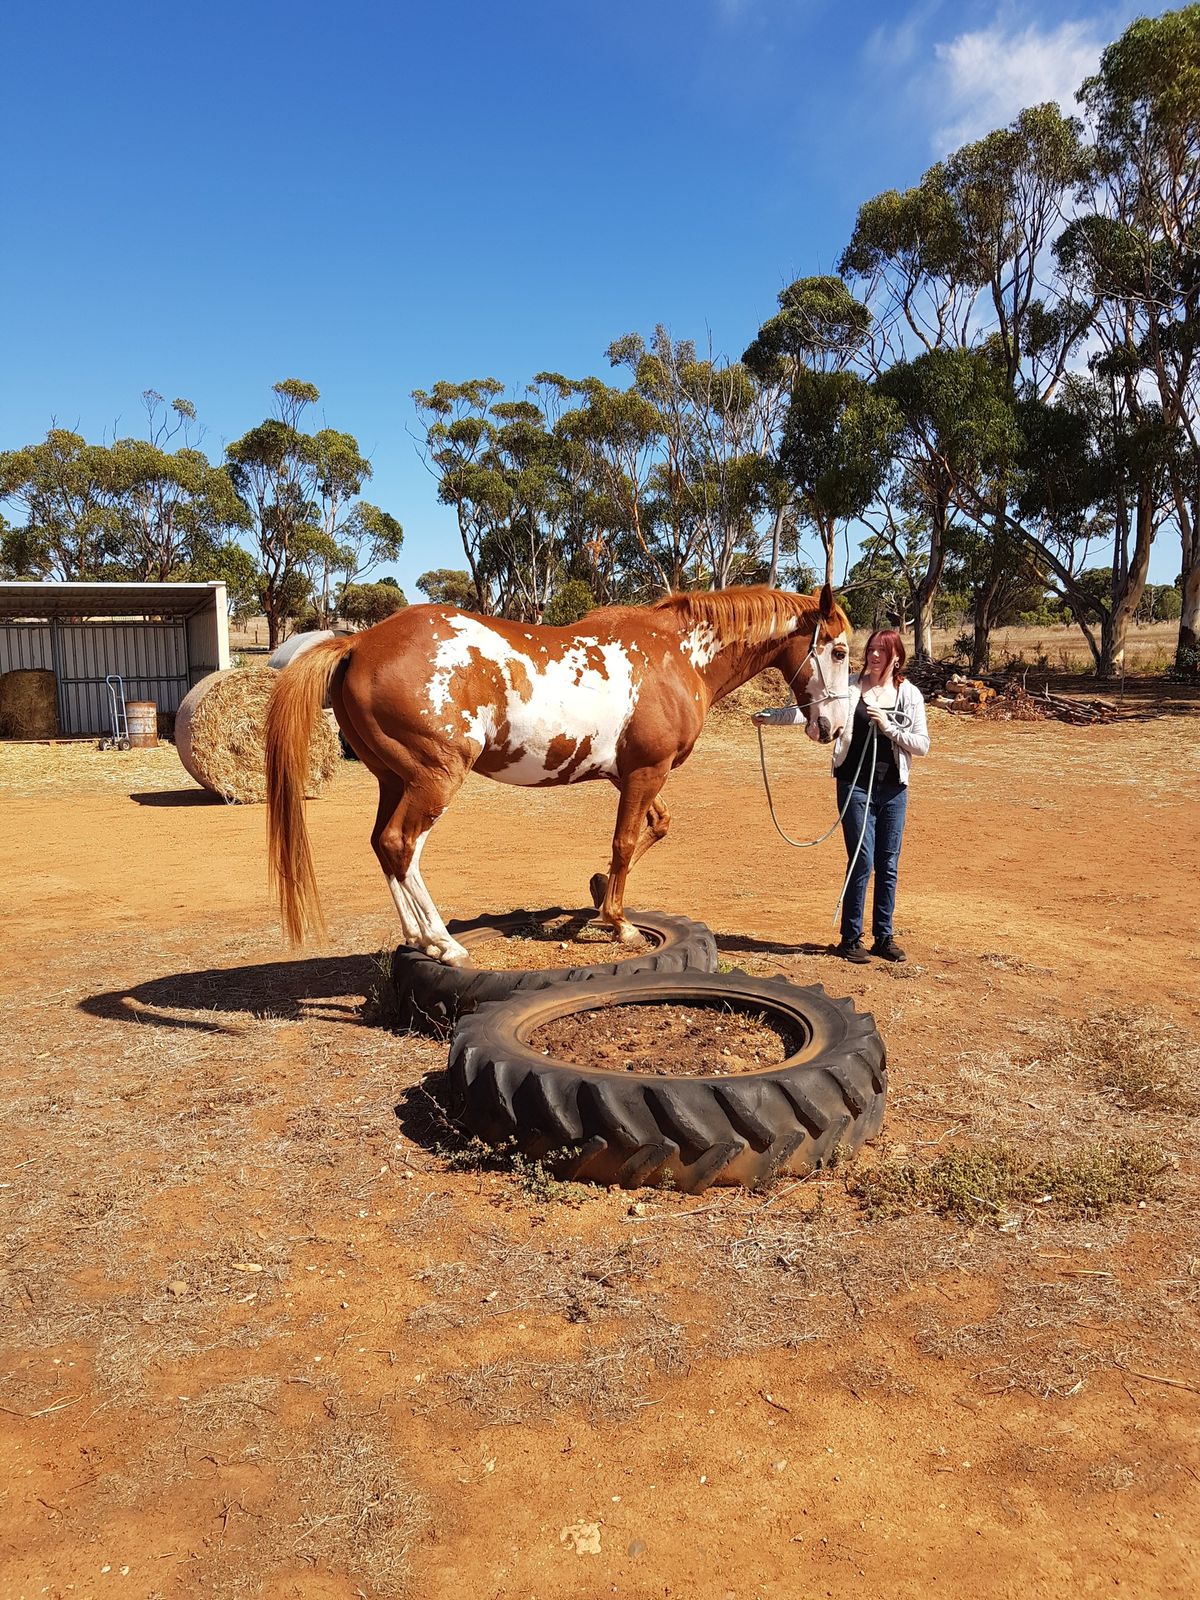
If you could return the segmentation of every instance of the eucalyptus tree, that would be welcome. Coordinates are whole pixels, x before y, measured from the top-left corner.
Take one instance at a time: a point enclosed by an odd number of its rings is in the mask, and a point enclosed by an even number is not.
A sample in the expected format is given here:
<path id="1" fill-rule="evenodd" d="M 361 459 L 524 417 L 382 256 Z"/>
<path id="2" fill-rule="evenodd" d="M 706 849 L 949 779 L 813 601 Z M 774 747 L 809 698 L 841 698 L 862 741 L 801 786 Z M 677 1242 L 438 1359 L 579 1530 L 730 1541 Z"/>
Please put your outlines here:
<path id="1" fill-rule="evenodd" d="M 147 416 L 147 437 L 119 439 L 111 447 L 112 468 L 120 502 L 120 563 L 126 576 L 145 581 L 216 577 L 225 549 L 250 522 L 227 469 L 214 466 L 193 440 L 196 411 L 191 401 L 177 397 L 168 408 L 159 392 L 147 389 L 142 396 Z M 183 440 L 175 450 L 168 448 L 178 439 Z"/>
<path id="2" fill-rule="evenodd" d="M 555 426 L 564 456 L 584 484 L 595 533 L 584 548 L 599 590 L 608 599 L 625 598 L 619 591 L 665 593 L 685 586 L 687 572 L 700 537 L 694 521 L 683 522 L 677 514 L 678 496 L 672 492 L 677 466 L 661 456 L 666 434 L 658 407 L 634 385 L 626 390 L 590 376 L 574 385 L 577 404 L 563 413 Z"/>
<path id="3" fill-rule="evenodd" d="M 415 390 L 412 397 L 424 424 L 426 459 L 430 471 L 438 478 L 438 500 L 454 509 L 474 595 L 474 609 L 485 615 L 493 612 L 492 586 L 484 565 L 483 544 L 487 532 L 495 518 L 504 514 L 508 503 L 507 487 L 485 461 L 491 430 L 488 418 L 492 402 L 504 392 L 500 381 L 488 378 L 455 383 L 439 379 L 429 391 Z"/>
<path id="4" fill-rule="evenodd" d="M 891 361 L 920 350 L 930 351 L 968 346 L 981 285 L 979 273 L 969 262 L 963 219 L 951 190 L 946 163 L 937 163 L 926 172 L 918 184 L 902 192 L 889 190 L 865 202 L 859 209 L 851 238 L 838 263 L 840 277 L 862 285 L 862 298 L 874 313 L 870 359 L 873 370 L 880 371 Z"/>
<path id="5" fill-rule="evenodd" d="M 1068 374 L 1053 405 L 1030 400 L 1019 409 L 1022 439 L 1014 482 L 1016 520 L 1010 516 L 1009 525 L 1039 557 L 1049 583 L 1080 626 L 1099 675 L 1108 678 L 1122 671 L 1126 635 L 1143 597 L 1154 534 L 1169 506 L 1168 480 L 1175 441 L 1156 406 L 1139 395 L 1130 406 L 1131 387 L 1120 363 L 1103 354 L 1093 357 L 1090 374 Z M 1111 550 L 1103 586 L 1097 584 L 1094 554 L 1099 547 Z"/>
<path id="6" fill-rule="evenodd" d="M 932 655 L 933 603 L 941 580 L 953 507 L 961 502 L 966 487 L 1008 472 L 1021 441 L 1013 409 L 992 361 L 978 350 L 936 348 L 892 365 L 878 380 L 879 393 L 893 404 L 900 420 L 894 438 L 900 502 L 917 511 L 930 531 L 926 567 L 914 594 L 914 650 L 919 661 Z"/>
<path id="7" fill-rule="evenodd" d="M 316 512 L 311 497 L 306 438 L 299 425 L 305 411 L 320 398 L 317 386 L 294 378 L 273 385 L 277 411 L 228 446 L 226 453 L 230 475 L 247 513 L 258 571 L 259 602 L 267 619 L 269 647 L 277 647 L 285 620 L 296 613 L 310 586 L 300 564 L 303 536 L 316 531 Z"/>
<path id="8" fill-rule="evenodd" d="M 885 394 L 884 375 L 901 366 L 911 374 L 915 361 L 968 348 L 982 284 L 969 256 L 963 220 L 951 189 L 946 163 L 936 163 L 911 189 L 881 193 L 859 208 L 851 238 L 839 262 L 839 273 L 859 286 L 873 317 L 869 341 L 863 344 L 859 360 Z M 927 427 L 906 426 L 903 462 L 887 473 L 879 494 L 909 512 L 920 507 L 922 524 L 928 529 L 929 545 L 915 610 L 920 629 L 915 642 L 918 657 L 929 654 L 932 607 L 946 554 L 941 541 L 950 514 L 935 486 L 943 476 L 941 455 Z M 895 515 L 876 526 L 885 538 L 898 519 Z M 934 367 L 915 368 L 916 379 L 933 379 Z M 921 460 L 921 440 L 928 439 L 931 453 Z M 914 383 L 898 380 L 908 393 Z"/>
<path id="9" fill-rule="evenodd" d="M 122 524 L 122 479 L 112 452 L 104 446 L 88 444 L 81 434 L 51 426 L 44 441 L 0 454 L 0 502 L 7 502 L 24 520 L 4 536 L 5 565 L 20 567 L 22 575 L 70 581 L 95 581 L 111 575 L 120 567 Z"/>
<path id="10" fill-rule="evenodd" d="M 359 498 L 364 482 L 372 476 L 372 468 L 352 434 L 324 428 L 307 437 L 303 446 L 305 473 L 313 509 L 311 520 L 298 531 L 293 553 L 297 567 L 305 573 L 311 588 L 316 627 L 327 628 L 337 611 L 336 584 L 351 586 L 376 565 L 396 558 L 403 543 L 403 530 L 398 520 L 377 506 Z"/>
<path id="11" fill-rule="evenodd" d="M 320 618 L 329 619 L 333 577 L 351 581 L 378 560 L 395 555 L 403 536 L 399 524 L 384 512 L 356 498 L 371 469 L 352 435 L 324 429 L 309 435 L 300 426 L 308 409 L 321 398 L 316 385 L 290 378 L 273 385 L 276 412 L 227 447 L 228 472 L 244 508 L 258 570 L 259 601 L 266 616 L 271 648 L 279 642 L 284 622 L 313 594 Z"/>
<path id="12" fill-rule="evenodd" d="M 501 614 L 534 621 L 540 618 L 562 567 L 561 534 L 571 515 L 571 498 L 561 470 L 561 450 L 555 424 L 569 382 L 545 375 L 526 391 L 538 398 L 502 399 L 503 386 L 491 378 L 455 384 L 439 380 L 430 391 L 415 391 L 414 399 L 425 425 L 427 460 L 439 483 L 439 500 L 454 507 L 474 593 L 474 608 L 485 614 Z"/>
<path id="13" fill-rule="evenodd" d="M 1054 272 L 1051 250 L 1076 190 L 1089 179 L 1093 161 L 1078 120 L 1063 116 L 1055 104 L 1026 108 L 1010 125 L 958 150 L 943 164 L 945 191 L 954 210 L 960 270 L 966 283 L 980 286 L 969 335 L 974 345 L 987 351 L 1011 399 L 1050 399 L 1096 315 L 1097 297 Z M 972 546 L 973 639 L 970 666 L 977 672 L 987 667 L 991 631 L 1018 574 L 1028 563 L 1015 543 L 1006 517 L 1007 489 L 1003 476 L 964 486 L 966 507 L 981 526 Z"/>
<path id="14" fill-rule="evenodd" d="M 779 294 L 780 312 L 763 324 L 743 360 L 765 386 L 780 386 L 787 394 L 787 406 L 775 461 L 800 521 L 816 530 L 824 552 L 825 581 L 832 585 L 838 529 L 862 514 L 876 498 L 884 479 L 902 421 L 894 403 L 850 365 L 861 356 L 871 333 L 872 315 L 837 276 L 798 279 Z"/>
<path id="15" fill-rule="evenodd" d="M 658 457 L 649 478 L 649 501 L 662 545 L 668 553 L 673 588 L 691 580 L 722 589 L 761 557 L 760 519 L 767 513 L 778 524 L 782 507 L 773 495 L 772 433 L 782 412 L 781 392 L 761 383 L 745 364 L 700 355 L 693 340 L 675 341 L 661 324 L 648 343 L 638 334 L 627 334 L 608 347 L 609 362 L 629 368 L 635 389 L 658 418 Z"/>
<path id="16" fill-rule="evenodd" d="M 338 596 L 337 612 L 346 621 L 361 627 L 369 627 L 406 608 L 407 601 L 403 592 L 394 579 L 385 577 L 375 582 L 367 583 L 346 583 Z"/>
<path id="17" fill-rule="evenodd" d="M 1109 312 L 1107 348 L 1114 358 L 1121 352 L 1127 366 L 1137 365 L 1136 389 L 1154 391 L 1162 425 L 1175 439 L 1165 468 L 1181 544 L 1181 611 L 1177 667 L 1200 676 L 1200 213 L 1200 5 L 1193 4 L 1157 17 L 1137 19 L 1103 54 L 1098 73 L 1084 83 L 1079 97 L 1095 123 L 1100 175 L 1091 212 L 1080 217 L 1067 242 L 1073 264 L 1093 285 Z"/>
<path id="18" fill-rule="evenodd" d="M 416 580 L 416 587 L 430 603 L 454 606 L 464 609 L 472 609 L 476 602 L 476 596 L 470 575 L 466 570 L 439 568 L 422 573 Z"/>

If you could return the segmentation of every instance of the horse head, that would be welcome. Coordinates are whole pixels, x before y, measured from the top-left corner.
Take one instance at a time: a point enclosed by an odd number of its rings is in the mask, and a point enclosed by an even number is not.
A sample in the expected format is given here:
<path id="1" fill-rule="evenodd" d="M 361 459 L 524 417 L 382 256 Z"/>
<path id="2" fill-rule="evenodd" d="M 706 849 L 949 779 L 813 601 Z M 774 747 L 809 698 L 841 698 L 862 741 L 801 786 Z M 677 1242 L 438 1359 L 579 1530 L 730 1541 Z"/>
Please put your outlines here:
<path id="1" fill-rule="evenodd" d="M 803 618 L 798 632 L 790 639 L 774 662 L 786 679 L 798 705 L 806 713 L 806 733 L 815 741 L 826 745 L 837 739 L 847 723 L 851 625 L 846 615 L 834 600 L 830 586 L 826 585 L 812 594 L 817 603 Z"/>

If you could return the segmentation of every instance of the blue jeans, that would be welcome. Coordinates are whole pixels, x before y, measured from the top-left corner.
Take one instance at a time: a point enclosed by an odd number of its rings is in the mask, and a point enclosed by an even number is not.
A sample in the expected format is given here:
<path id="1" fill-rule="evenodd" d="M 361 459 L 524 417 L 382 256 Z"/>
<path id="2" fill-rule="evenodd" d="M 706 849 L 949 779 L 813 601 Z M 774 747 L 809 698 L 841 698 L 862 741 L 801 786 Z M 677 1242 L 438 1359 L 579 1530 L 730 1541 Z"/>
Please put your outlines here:
<path id="1" fill-rule="evenodd" d="M 848 860 L 853 856 L 865 823 L 862 846 L 849 878 L 841 914 L 841 938 L 848 943 L 861 938 L 868 880 L 875 871 L 872 930 L 876 942 L 892 934 L 899 861 L 908 799 L 908 787 L 894 782 L 875 786 L 868 804 L 866 791 L 839 778 L 837 785 L 839 811 L 850 794 L 842 825 Z"/>

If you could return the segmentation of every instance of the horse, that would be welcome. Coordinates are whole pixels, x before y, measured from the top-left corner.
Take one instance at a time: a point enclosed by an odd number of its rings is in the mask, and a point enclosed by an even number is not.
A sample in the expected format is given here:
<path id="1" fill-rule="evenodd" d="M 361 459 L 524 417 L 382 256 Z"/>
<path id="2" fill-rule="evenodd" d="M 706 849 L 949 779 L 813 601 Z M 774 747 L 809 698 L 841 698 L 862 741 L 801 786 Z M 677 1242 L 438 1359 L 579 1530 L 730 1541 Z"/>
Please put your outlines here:
<path id="1" fill-rule="evenodd" d="M 290 661 L 271 691 L 266 736 L 269 871 L 289 940 L 295 945 L 323 921 L 303 808 L 310 733 L 324 704 L 331 704 L 346 741 L 379 783 L 379 801 L 371 842 L 395 903 L 404 940 L 447 965 L 462 965 L 468 953 L 449 933 L 422 879 L 419 862 L 430 831 L 472 770 L 504 783 L 540 788 L 605 779 L 620 791 L 609 872 L 593 876 L 590 890 L 600 918 L 620 941 L 638 937 L 623 908 L 628 872 L 647 850 L 667 836 L 671 818 L 660 794 L 670 772 L 690 755 L 713 703 L 769 666 L 779 667 L 805 716 L 811 739 L 828 745 L 842 732 L 846 713 L 851 625 L 827 586 L 808 595 L 757 586 L 671 594 L 647 606 L 598 608 L 570 627 L 525 624 L 435 604 L 411 606 L 361 633 L 324 639 Z"/>

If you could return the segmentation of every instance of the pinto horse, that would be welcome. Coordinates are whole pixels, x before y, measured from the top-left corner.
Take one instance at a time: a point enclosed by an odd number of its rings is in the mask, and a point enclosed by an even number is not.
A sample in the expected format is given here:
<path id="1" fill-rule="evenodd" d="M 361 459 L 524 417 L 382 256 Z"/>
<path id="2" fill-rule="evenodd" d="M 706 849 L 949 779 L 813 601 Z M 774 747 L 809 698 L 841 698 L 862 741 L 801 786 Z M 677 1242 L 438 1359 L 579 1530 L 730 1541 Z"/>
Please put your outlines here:
<path id="1" fill-rule="evenodd" d="M 371 841 L 399 914 L 403 939 L 449 965 L 466 962 L 467 953 L 448 931 L 420 875 L 420 858 L 430 830 L 472 770 L 505 783 L 542 788 L 605 778 L 620 791 L 609 873 L 591 880 L 600 917 L 621 940 L 637 937 L 623 910 L 626 879 L 632 865 L 668 832 L 670 817 L 660 794 L 671 770 L 688 757 L 714 702 L 770 665 L 780 668 L 805 715 L 809 736 L 826 745 L 840 734 L 846 715 L 850 624 L 828 587 L 807 596 L 757 586 L 670 595 L 649 606 L 600 609 L 570 627 L 527 625 L 437 605 L 411 606 L 360 634 L 323 640 L 292 660 L 274 685 L 267 717 L 266 761 L 270 866 L 287 934 L 294 944 L 322 918 L 303 808 L 310 732 L 328 696 L 348 744 L 379 782 L 379 804 Z"/>

